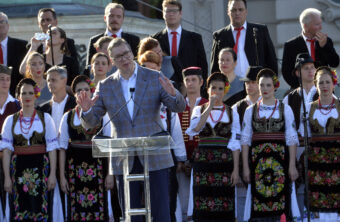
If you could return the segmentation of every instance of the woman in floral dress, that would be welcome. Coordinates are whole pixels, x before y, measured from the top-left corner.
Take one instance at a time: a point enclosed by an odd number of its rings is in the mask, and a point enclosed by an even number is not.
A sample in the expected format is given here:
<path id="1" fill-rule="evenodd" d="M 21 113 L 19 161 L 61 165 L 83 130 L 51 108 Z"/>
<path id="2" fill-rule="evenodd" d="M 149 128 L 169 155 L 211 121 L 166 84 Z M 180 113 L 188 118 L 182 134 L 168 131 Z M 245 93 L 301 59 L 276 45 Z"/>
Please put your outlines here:
<path id="1" fill-rule="evenodd" d="M 310 145 L 308 163 L 308 171 L 309 193 L 310 210 L 313 212 L 320 212 L 318 218 L 312 221 L 340 221 L 340 217 L 338 213 L 340 213 L 340 142 L 340 104 L 338 99 L 332 94 L 337 83 L 337 76 L 335 72 L 328 67 L 319 67 L 316 71 L 314 78 L 314 82 L 319 94 L 319 99 L 313 102 L 307 107 L 309 124 L 309 135 L 312 136 Z M 299 129 L 304 129 L 301 125 Z"/>
<path id="2" fill-rule="evenodd" d="M 223 96 L 228 92 L 229 84 L 226 76 L 221 73 L 214 73 L 208 78 L 207 82 L 209 98 L 209 102 L 203 105 L 195 107 L 192 114 L 190 125 L 186 132 L 190 136 L 200 135 L 200 140 L 198 148 L 193 155 L 192 192 L 190 200 L 192 204 L 189 203 L 190 212 L 193 205 L 193 213 L 188 212 L 188 217 L 192 214 L 194 221 L 235 221 L 235 184 L 237 184 L 239 179 L 239 163 L 240 145 L 239 138 L 240 134 L 239 119 L 237 112 L 233 112 L 230 107 L 223 105 Z"/>
<path id="3" fill-rule="evenodd" d="M 26 78 L 20 81 L 16 90 L 22 109 L 18 112 L 7 117 L 2 128 L 2 139 L 0 147 L 4 152 L 3 164 L 5 180 L 4 187 L 5 191 L 9 194 L 9 212 L 6 210 L 7 221 L 58 221 L 56 212 L 53 208 L 53 198 L 52 191 L 56 184 L 56 149 L 59 148 L 56 131 L 52 117 L 48 114 L 37 111 L 34 107 L 34 103 L 40 94 L 40 90 L 34 81 Z M 53 197 L 58 198 L 59 194 Z M 58 207 L 55 203 L 54 207 Z"/>
<path id="4" fill-rule="evenodd" d="M 59 141 L 61 149 L 59 154 L 60 162 L 60 184 L 61 190 L 67 194 L 67 198 L 66 221 L 108 221 L 112 214 L 112 210 L 108 196 L 109 196 L 107 191 L 113 187 L 113 176 L 108 174 L 108 168 L 107 159 L 103 158 L 92 158 L 92 150 L 91 139 L 102 128 L 102 124 L 95 128 L 86 130 L 82 127 L 79 116 L 81 111 L 79 106 L 64 114 L 59 131 L 60 134 Z M 95 89 L 94 85 L 87 76 L 79 75 L 72 82 L 71 88 L 76 98 L 82 93 L 86 93 L 87 97 L 91 97 Z M 106 136 L 110 136 L 110 124 L 107 124 L 104 128 L 102 133 Z M 110 121 L 106 115 L 103 119 L 104 124 Z"/>
<path id="5" fill-rule="evenodd" d="M 299 143 L 298 136 L 295 127 L 294 116 L 290 106 L 284 104 L 276 99 L 274 93 L 279 86 L 279 82 L 276 74 L 271 69 L 262 69 L 257 76 L 257 80 L 262 98 L 260 101 L 252 105 L 247 108 L 244 117 L 241 140 L 243 163 L 243 174 L 245 182 L 249 183 L 245 209 L 244 220 L 259 221 L 280 221 L 282 216 L 289 220 L 296 216 L 296 212 L 292 215 L 291 207 L 295 205 L 298 210 L 296 201 L 292 202 L 291 181 L 295 181 L 298 176 L 295 164 L 296 147 Z"/>

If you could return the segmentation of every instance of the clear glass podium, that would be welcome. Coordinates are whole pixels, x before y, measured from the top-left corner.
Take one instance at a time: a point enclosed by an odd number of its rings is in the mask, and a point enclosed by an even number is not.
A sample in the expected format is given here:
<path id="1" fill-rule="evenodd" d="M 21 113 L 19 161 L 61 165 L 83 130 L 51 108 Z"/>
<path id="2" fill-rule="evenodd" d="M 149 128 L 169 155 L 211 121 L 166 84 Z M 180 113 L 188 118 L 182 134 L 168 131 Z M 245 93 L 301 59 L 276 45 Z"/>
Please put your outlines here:
<path id="1" fill-rule="evenodd" d="M 124 213 L 125 217 L 123 221 L 127 222 L 131 222 L 131 216 L 140 215 L 145 215 L 146 221 L 152 222 L 151 213 L 150 187 L 149 176 L 149 155 L 159 155 L 170 154 L 171 145 L 173 141 L 170 135 L 163 135 L 161 136 L 144 137 L 122 138 L 96 137 L 92 139 L 92 155 L 96 158 L 101 158 L 105 157 L 109 158 L 110 170 L 110 174 L 113 174 L 113 165 L 112 161 L 122 161 L 124 185 L 124 197 L 125 211 Z M 129 182 L 133 181 L 144 181 L 145 208 L 135 209 L 130 209 L 130 187 Z M 129 158 L 137 155 L 140 157 L 142 156 L 144 161 L 144 174 L 129 174 Z"/>

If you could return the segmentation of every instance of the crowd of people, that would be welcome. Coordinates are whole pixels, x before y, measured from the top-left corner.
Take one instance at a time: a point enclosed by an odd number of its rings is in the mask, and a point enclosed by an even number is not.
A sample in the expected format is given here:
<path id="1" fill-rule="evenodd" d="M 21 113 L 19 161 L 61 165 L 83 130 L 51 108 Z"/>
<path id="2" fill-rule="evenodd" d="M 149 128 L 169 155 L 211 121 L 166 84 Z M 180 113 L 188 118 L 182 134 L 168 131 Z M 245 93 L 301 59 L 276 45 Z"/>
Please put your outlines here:
<path id="1" fill-rule="evenodd" d="M 172 138 L 171 152 L 149 156 L 151 213 L 154 222 L 219 221 L 307 221 L 307 216 L 318 222 L 340 221 L 340 101 L 333 93 L 339 79 L 334 69 L 339 65 L 339 57 L 329 36 L 322 32 L 322 18 L 319 9 L 309 8 L 300 13 L 301 34 L 285 43 L 282 66 L 283 78 L 291 87 L 282 101 L 275 97 L 275 92 L 280 86 L 276 53 L 266 25 L 247 22 L 247 0 L 228 0 L 229 25 L 213 33 L 213 41 L 210 72 L 201 35 L 181 28 L 182 4 L 177 0 L 164 0 L 162 5 L 165 29 L 143 39 L 122 30 L 124 19 L 124 7 L 117 3 L 109 3 L 104 11 L 105 32 L 90 38 L 84 73 L 80 74 L 75 43 L 58 24 L 57 14 L 53 8 L 41 8 L 37 15 L 39 27 L 44 35 L 34 35 L 29 42 L 8 36 L 9 22 L 7 15 L 0 11 L 0 124 L 1 130 L 0 199 L 0 221 L 119 221 L 125 217 L 124 180 L 121 161 L 115 158 L 93 158 L 91 139 L 97 134 L 113 138 L 147 137 L 166 130 Z M 130 182 L 130 207 L 139 209 L 145 206 L 143 182 Z M 129 157 L 129 173 L 134 174 L 143 173 L 144 157 L 139 154 Z M 132 222 L 144 222 L 144 216 L 132 216 Z"/>

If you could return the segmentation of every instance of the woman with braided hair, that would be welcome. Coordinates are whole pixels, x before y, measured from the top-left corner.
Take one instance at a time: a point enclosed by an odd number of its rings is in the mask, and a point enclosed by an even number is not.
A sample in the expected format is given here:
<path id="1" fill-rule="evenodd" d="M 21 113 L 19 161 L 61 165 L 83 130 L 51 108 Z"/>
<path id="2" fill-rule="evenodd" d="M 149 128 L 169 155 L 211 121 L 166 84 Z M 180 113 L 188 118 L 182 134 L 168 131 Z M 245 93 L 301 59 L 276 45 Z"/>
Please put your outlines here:
<path id="1" fill-rule="evenodd" d="M 198 147 L 193 154 L 193 170 L 191 184 L 192 187 L 189 202 L 189 208 L 194 213 L 188 212 L 188 216 L 192 214 L 194 221 L 235 221 L 235 186 L 239 181 L 240 127 L 238 114 L 223 103 L 223 98 L 229 89 L 229 83 L 227 77 L 221 73 L 214 73 L 208 77 L 207 83 L 209 98 L 209 102 L 203 105 L 194 107 L 192 115 L 190 125 L 186 132 L 190 136 L 200 135 L 200 139 Z"/>

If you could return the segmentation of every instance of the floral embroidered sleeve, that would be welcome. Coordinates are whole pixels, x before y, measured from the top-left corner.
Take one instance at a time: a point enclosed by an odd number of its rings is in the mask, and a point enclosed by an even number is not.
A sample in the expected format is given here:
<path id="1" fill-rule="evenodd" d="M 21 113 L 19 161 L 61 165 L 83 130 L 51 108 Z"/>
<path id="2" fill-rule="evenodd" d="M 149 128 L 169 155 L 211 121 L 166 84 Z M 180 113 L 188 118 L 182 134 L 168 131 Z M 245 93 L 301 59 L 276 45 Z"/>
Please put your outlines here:
<path id="1" fill-rule="evenodd" d="M 290 106 L 289 105 L 285 105 L 284 109 L 285 121 L 285 133 L 286 145 L 288 146 L 297 145 L 297 146 L 299 145 L 299 141 L 298 136 L 296 129 L 294 115 Z"/>
<path id="2" fill-rule="evenodd" d="M 249 107 L 248 107 L 245 112 L 243 121 L 242 125 L 241 140 L 241 145 L 246 145 L 251 146 L 252 136 L 253 132 L 252 127 L 252 121 L 253 105 Z"/>
<path id="3" fill-rule="evenodd" d="M 45 123 L 45 134 L 46 146 L 46 150 L 47 152 L 51 151 L 55 149 L 59 149 L 59 145 L 56 131 L 54 122 L 52 118 L 48 113 L 44 113 Z"/>
<path id="4" fill-rule="evenodd" d="M 0 144 L 0 150 L 6 149 L 6 148 L 12 151 L 14 151 L 13 143 L 12 126 L 13 119 L 13 115 L 9 115 L 5 120 L 3 124 L 1 134 L 2 138 Z"/>
<path id="5" fill-rule="evenodd" d="M 186 134 L 190 136 L 195 136 L 199 134 L 200 133 L 193 130 L 197 126 L 200 120 L 201 114 L 201 108 L 200 106 L 196 106 L 193 110 L 191 117 L 190 124 L 189 128 L 186 130 Z"/>
<path id="6" fill-rule="evenodd" d="M 232 111 L 233 119 L 231 131 L 232 131 L 232 135 L 228 144 L 228 148 L 232 150 L 232 151 L 241 150 L 240 138 L 241 136 L 239 118 L 238 112 L 233 109 Z"/>

